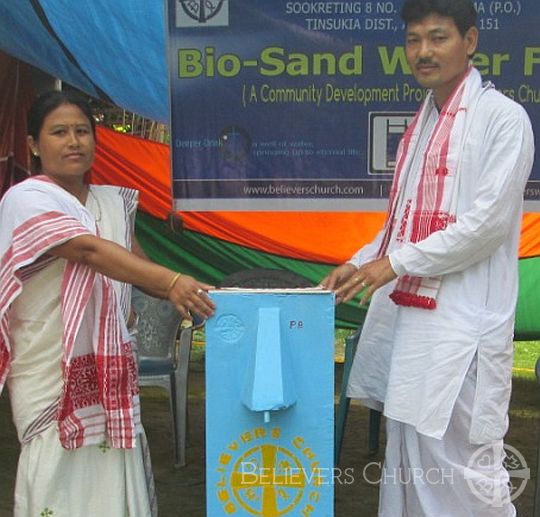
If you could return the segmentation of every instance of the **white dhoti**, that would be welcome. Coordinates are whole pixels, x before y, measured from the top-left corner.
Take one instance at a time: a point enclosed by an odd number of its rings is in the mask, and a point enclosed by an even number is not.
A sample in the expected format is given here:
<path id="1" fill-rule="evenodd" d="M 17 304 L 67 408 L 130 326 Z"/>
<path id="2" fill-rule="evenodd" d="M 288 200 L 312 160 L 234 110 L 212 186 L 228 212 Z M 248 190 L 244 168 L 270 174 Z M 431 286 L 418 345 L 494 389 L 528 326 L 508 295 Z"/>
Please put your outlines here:
<path id="1" fill-rule="evenodd" d="M 514 517 L 517 513 L 510 499 L 509 475 L 503 464 L 505 454 L 502 440 L 497 440 L 484 445 L 471 444 L 469 437 L 471 422 L 471 410 L 476 389 L 476 359 L 468 372 L 454 408 L 449 425 L 442 439 L 433 438 L 417 432 L 413 426 L 390 419 L 386 419 L 387 439 L 385 462 L 381 483 L 379 517 Z"/>

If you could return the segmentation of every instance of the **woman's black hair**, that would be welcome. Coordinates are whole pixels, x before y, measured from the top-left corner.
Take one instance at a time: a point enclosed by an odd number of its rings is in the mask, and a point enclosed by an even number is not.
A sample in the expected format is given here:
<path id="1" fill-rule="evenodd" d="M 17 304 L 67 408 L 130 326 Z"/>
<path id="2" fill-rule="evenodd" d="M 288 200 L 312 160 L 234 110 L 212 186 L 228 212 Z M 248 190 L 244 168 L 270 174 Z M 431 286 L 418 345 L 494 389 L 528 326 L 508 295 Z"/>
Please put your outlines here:
<path id="1" fill-rule="evenodd" d="M 27 118 L 27 132 L 35 141 L 39 141 L 39 135 L 46 117 L 53 111 L 62 105 L 74 105 L 78 107 L 88 119 L 90 123 L 94 137 L 96 136 L 96 124 L 90 104 L 87 99 L 76 91 L 69 90 L 65 91 L 52 90 L 43 93 L 36 98 L 30 107 Z M 31 155 L 32 162 L 31 166 L 33 173 L 39 173 L 41 170 L 41 161 L 39 157 L 35 155 Z"/>
<path id="2" fill-rule="evenodd" d="M 37 141 L 44 122 L 48 114 L 60 106 L 65 104 L 74 105 L 78 107 L 88 119 L 91 125 L 93 134 L 95 135 L 96 125 L 89 102 L 80 94 L 74 91 L 69 90 L 65 91 L 52 90 L 39 95 L 32 104 L 29 110 L 27 120 L 27 133 Z"/>
<path id="3" fill-rule="evenodd" d="M 469 0 L 405 0 L 400 13 L 403 21 L 407 24 L 414 22 L 419 22 L 431 14 L 438 14 L 438 15 L 452 18 L 461 35 L 464 36 L 471 27 L 476 26 L 477 13 L 473 3 Z"/>

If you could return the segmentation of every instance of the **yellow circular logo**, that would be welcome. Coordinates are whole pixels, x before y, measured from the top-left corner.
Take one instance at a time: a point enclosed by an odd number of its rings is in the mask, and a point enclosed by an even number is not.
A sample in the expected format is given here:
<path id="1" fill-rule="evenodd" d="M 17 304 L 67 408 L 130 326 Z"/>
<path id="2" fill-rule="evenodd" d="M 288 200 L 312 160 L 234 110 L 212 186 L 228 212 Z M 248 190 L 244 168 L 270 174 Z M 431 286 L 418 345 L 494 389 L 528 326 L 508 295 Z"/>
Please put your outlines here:
<path id="1" fill-rule="evenodd" d="M 237 440 L 233 440 L 219 457 L 218 464 L 219 480 L 216 485 L 218 498 L 226 515 L 238 514 L 243 515 L 248 514 L 263 517 L 279 517 L 287 515 L 296 508 L 307 514 L 315 510 L 315 504 L 321 499 L 321 486 L 324 482 L 321 467 L 314 451 L 308 447 L 302 437 L 297 436 L 288 442 L 281 441 L 281 429 L 277 427 L 270 429 L 261 427 L 242 433 Z"/>
<path id="2" fill-rule="evenodd" d="M 306 484 L 306 479 L 301 461 L 290 451 L 272 444 L 263 444 L 247 451 L 235 463 L 230 479 L 230 485 L 236 499 L 243 508 L 253 515 L 273 517 L 278 517 L 286 514 L 298 504 L 302 497 Z"/>

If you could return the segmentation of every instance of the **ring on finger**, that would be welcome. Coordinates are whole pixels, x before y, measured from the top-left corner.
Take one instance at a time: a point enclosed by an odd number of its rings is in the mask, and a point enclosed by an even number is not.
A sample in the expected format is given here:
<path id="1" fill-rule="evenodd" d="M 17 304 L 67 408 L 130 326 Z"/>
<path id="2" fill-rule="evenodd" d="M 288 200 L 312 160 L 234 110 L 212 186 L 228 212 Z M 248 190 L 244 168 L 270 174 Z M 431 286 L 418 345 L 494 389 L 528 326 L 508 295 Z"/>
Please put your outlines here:
<path id="1" fill-rule="evenodd" d="M 200 296 L 201 295 L 204 293 L 203 289 L 199 288 L 198 290 L 197 288 L 196 294 Z"/>
<path id="2" fill-rule="evenodd" d="M 367 285 L 365 281 L 360 279 L 362 278 L 360 277 L 356 277 L 355 280 L 362 288 L 367 287 Z"/>

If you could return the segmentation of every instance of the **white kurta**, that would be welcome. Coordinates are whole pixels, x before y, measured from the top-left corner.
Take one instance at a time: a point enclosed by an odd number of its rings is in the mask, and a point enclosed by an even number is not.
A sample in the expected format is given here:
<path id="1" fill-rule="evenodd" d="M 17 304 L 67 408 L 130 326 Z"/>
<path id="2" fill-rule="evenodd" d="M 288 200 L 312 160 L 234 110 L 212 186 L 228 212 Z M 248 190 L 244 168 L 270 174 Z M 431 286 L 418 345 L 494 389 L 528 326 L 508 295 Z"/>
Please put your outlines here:
<path id="1" fill-rule="evenodd" d="M 435 310 L 396 306 L 388 296 L 395 286 L 395 281 L 378 290 L 373 297 L 363 327 L 348 386 L 348 396 L 365 400 L 368 406 L 383 409 L 387 417 L 411 425 L 419 432 L 440 439 L 447 428 L 454 405 L 472 360 L 477 355 L 477 383 L 470 433 L 471 443 L 482 443 L 502 438 L 506 431 L 511 379 L 513 326 L 518 283 L 517 272 L 517 254 L 520 230 L 523 191 L 532 166 L 534 146 L 530 121 L 522 107 L 493 89 L 482 96 L 463 149 L 456 214 L 457 221 L 419 243 L 399 246 L 391 241 L 388 252 L 392 266 L 398 275 L 427 276 L 443 276 Z M 350 261 L 357 266 L 375 258 L 383 232 L 373 242 L 360 250 Z M 424 145 L 429 134 L 420 137 L 420 146 Z"/>
<path id="2" fill-rule="evenodd" d="M 60 307 L 60 294 L 66 260 L 57 259 L 25 281 L 23 290 L 10 309 L 10 331 L 14 345 L 8 383 L 14 421 L 21 445 L 15 494 L 15 517 L 50 515 L 56 517 L 81 517 L 89 515 L 105 515 L 113 517 L 147 517 L 155 514 L 155 496 L 145 436 L 140 434 L 135 449 L 113 449 L 105 442 L 70 450 L 64 449 L 61 445 L 56 422 L 46 416 L 55 414 L 63 387 L 62 370 L 62 341 L 63 325 Z M 88 197 L 87 207 L 95 216 L 100 235 L 125 246 L 131 241 L 132 225 L 125 211 L 125 201 L 116 187 L 92 187 L 93 194 Z M 119 296 L 126 316 L 128 295 Z M 92 325 L 82 324 L 80 332 L 88 332 Z M 40 426 L 39 421 L 47 420 L 47 425 Z M 120 292 L 120 285 L 116 283 L 115 288 Z M 134 197 L 133 208 L 137 205 Z"/>

